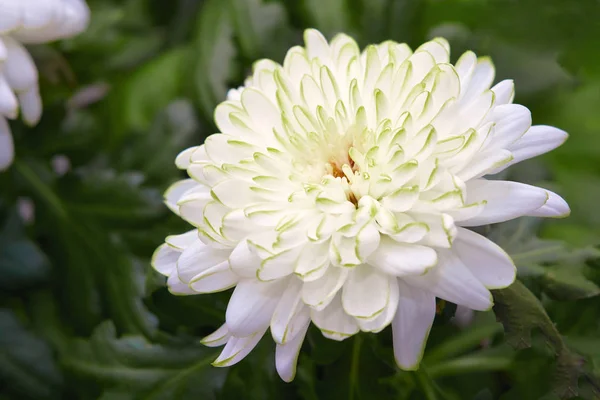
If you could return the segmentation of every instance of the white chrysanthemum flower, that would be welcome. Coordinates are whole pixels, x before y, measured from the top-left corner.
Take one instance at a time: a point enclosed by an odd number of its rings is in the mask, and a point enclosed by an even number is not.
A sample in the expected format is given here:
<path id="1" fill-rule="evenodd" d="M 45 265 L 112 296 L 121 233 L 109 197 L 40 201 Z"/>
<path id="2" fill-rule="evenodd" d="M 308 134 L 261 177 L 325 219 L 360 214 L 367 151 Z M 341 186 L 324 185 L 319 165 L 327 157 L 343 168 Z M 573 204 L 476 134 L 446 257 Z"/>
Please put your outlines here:
<path id="1" fill-rule="evenodd" d="M 507 79 L 491 88 L 495 70 L 489 59 L 466 52 L 454 66 L 449 63 L 449 44 L 438 38 L 413 51 L 406 45 L 389 41 L 360 51 L 354 39 L 339 34 L 329 44 L 319 32 L 309 29 L 305 34 L 306 47 L 292 47 L 282 66 L 270 60 L 258 61 L 244 87 L 230 92 L 227 100 L 217 107 L 214 118 L 221 132 L 207 138 L 204 145 L 183 151 L 175 162 L 192 177 L 174 184 L 166 193 L 166 205 L 195 227 L 187 233 L 169 237 L 153 256 L 153 266 L 168 278 L 168 286 L 173 294 L 213 293 L 235 287 L 227 309 L 224 326 L 202 341 L 210 346 L 226 345 L 214 365 L 231 366 L 246 356 L 269 328 L 276 343 L 276 369 L 285 381 L 293 380 L 298 353 L 311 320 L 327 338 L 342 340 L 362 331 L 377 332 L 392 324 L 395 359 L 402 369 L 417 369 L 436 311 L 436 297 L 476 310 L 489 310 L 493 303 L 489 289 L 504 288 L 515 280 L 515 268 L 509 256 L 494 243 L 466 228 L 510 220 L 525 215 L 556 217 L 568 215 L 569 207 L 559 196 L 547 190 L 520 183 L 486 179 L 482 176 L 500 171 L 510 165 L 556 148 L 566 140 L 566 132 L 547 126 L 532 126 L 529 109 L 513 103 L 513 82 Z"/>
<path id="2" fill-rule="evenodd" d="M 12 162 L 14 155 L 13 140 L 7 120 L 17 118 L 19 109 L 26 124 L 35 125 L 41 117 L 42 107 L 38 86 L 38 74 L 35 64 L 23 44 L 38 44 L 70 37 L 84 30 L 89 20 L 89 10 L 84 0 L 0 0 L 0 170 L 7 168 Z"/>

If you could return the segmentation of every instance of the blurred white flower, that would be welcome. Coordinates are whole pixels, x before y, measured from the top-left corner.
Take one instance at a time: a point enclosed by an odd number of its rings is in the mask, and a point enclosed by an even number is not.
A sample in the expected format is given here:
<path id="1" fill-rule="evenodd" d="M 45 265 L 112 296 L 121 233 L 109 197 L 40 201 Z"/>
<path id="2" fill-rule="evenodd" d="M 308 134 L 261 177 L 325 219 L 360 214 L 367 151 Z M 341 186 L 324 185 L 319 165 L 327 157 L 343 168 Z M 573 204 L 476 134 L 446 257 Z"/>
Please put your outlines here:
<path id="1" fill-rule="evenodd" d="M 354 39 L 339 34 L 329 44 L 319 32 L 309 29 L 305 34 L 306 47 L 293 47 L 281 65 L 269 60 L 258 61 L 244 87 L 230 92 L 229 99 L 218 106 L 214 118 L 221 132 L 207 138 L 204 145 L 183 151 L 175 161 L 179 168 L 186 169 L 191 178 L 174 184 L 165 194 L 167 206 L 195 227 L 187 233 L 168 237 L 153 255 L 153 268 L 167 276 L 170 292 L 182 295 L 217 292 L 235 287 L 227 309 L 224 325 L 202 342 L 210 346 L 226 345 L 214 365 L 231 366 L 246 356 L 269 328 L 276 345 L 276 368 L 284 381 L 294 378 L 298 353 L 311 320 L 328 339 L 343 340 L 361 331 L 378 332 L 392 324 L 396 363 L 403 369 L 417 369 L 436 311 L 436 297 L 476 310 L 489 310 L 493 302 L 489 289 L 504 288 L 515 280 L 515 268 L 509 256 L 494 243 L 466 228 L 505 221 L 525 215 L 559 217 L 568 215 L 569 207 L 559 196 L 547 190 L 519 183 L 486 179 L 482 176 L 500 171 L 510 165 L 556 148 L 568 138 L 565 132 L 549 126 L 532 126 L 529 109 L 513 103 L 513 82 L 506 79 L 491 88 L 495 70 L 489 58 L 478 58 L 469 51 L 454 66 L 449 63 L 449 45 L 443 38 L 430 41 L 413 52 L 407 45 L 389 41 L 360 51 Z"/>
<path id="2" fill-rule="evenodd" d="M 27 197 L 19 197 L 17 200 L 17 211 L 22 220 L 25 225 L 31 225 L 35 220 L 35 204 L 31 198 Z"/>
<path id="3" fill-rule="evenodd" d="M 38 74 L 35 64 L 23 44 L 38 44 L 57 40 L 72 36 L 84 30 L 89 22 L 89 10 L 84 0 L 0 0 L 0 170 L 7 168 L 12 162 L 14 155 L 13 141 L 7 119 L 16 119 L 20 110 L 24 122 L 30 125 L 35 125 L 41 116 L 42 106 L 38 86 Z"/>
<path id="4" fill-rule="evenodd" d="M 58 154 L 53 157 L 51 161 L 51 165 L 54 172 L 59 176 L 64 176 L 71 168 L 71 163 L 70 159 L 66 156 L 61 154 Z"/>

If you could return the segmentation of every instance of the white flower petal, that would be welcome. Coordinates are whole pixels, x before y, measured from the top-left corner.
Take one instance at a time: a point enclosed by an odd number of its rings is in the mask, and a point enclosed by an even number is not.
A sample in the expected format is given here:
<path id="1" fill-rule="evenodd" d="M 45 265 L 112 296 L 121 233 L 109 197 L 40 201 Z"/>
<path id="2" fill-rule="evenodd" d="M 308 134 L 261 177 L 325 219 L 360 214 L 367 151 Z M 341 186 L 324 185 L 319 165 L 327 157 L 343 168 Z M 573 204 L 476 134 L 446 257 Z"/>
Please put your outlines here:
<path id="1" fill-rule="evenodd" d="M 530 129 L 532 120 L 530 111 L 526 107 L 516 104 L 507 104 L 495 107 L 491 114 L 488 118 L 495 123 L 492 140 L 489 146 L 493 148 L 507 149 L 512 144 L 519 139 Z"/>
<path id="2" fill-rule="evenodd" d="M 452 250 L 476 278 L 488 289 L 499 289 L 507 287 L 514 282 L 516 275 L 516 268 L 509 255 L 505 252 L 497 245 L 488 239 L 476 233 L 464 228 L 458 228 L 459 233 L 454 243 Z"/>
<path id="3" fill-rule="evenodd" d="M 294 248 L 281 251 L 281 252 L 263 260 L 260 267 L 257 272 L 257 276 L 259 280 L 268 281 L 283 278 L 293 273 L 297 265 L 297 261 L 303 247 L 299 246 Z"/>
<path id="4" fill-rule="evenodd" d="M 362 265 L 351 269 L 347 280 L 343 287 L 342 294 L 342 303 L 345 312 L 357 318 L 372 319 L 384 310 L 390 298 L 391 285 L 390 280 L 395 279 L 367 265 Z"/>
<path id="5" fill-rule="evenodd" d="M 550 126 L 538 125 L 532 127 L 516 142 L 511 145 L 509 149 L 512 153 L 514 158 L 509 165 L 546 153 L 562 145 L 567 140 L 568 134 L 564 131 Z"/>
<path id="6" fill-rule="evenodd" d="M 195 188 L 189 189 L 184 193 L 182 195 L 174 206 L 180 216 L 189 223 L 195 226 L 202 226 L 205 220 L 204 217 L 204 210 L 206 206 L 212 199 L 209 191 L 204 190 L 205 186 L 199 185 L 196 188 L 200 190 L 195 190 Z"/>
<path id="7" fill-rule="evenodd" d="M 311 309 L 311 318 L 313 322 L 321 331 L 325 337 L 339 341 L 343 340 L 355 334 L 359 331 L 359 327 L 355 319 L 347 314 L 342 307 L 341 294 L 337 294 L 332 300 L 327 307 L 321 310 Z"/>
<path id="8" fill-rule="evenodd" d="M 172 273 L 167 280 L 167 286 L 170 293 L 174 295 L 193 295 L 198 293 L 190 288 L 187 284 L 181 281 L 176 273 Z"/>
<path id="9" fill-rule="evenodd" d="M 495 104 L 498 105 L 509 104 L 513 102 L 515 92 L 514 87 L 514 81 L 510 79 L 506 79 L 493 86 L 491 90 L 495 93 Z"/>
<path id="10" fill-rule="evenodd" d="M 468 86 L 466 88 L 466 92 L 463 96 L 468 99 L 475 96 L 479 95 L 490 88 L 495 76 L 495 69 L 493 64 L 488 57 L 482 57 L 477 60 L 475 68 L 468 82 Z"/>
<path id="11" fill-rule="evenodd" d="M 332 300 L 340 288 L 342 287 L 346 280 L 348 275 L 348 269 L 343 267 L 330 267 L 320 279 L 304 283 L 302 290 L 302 297 L 304 302 L 312 308 L 316 310 L 321 310 L 327 306 Z"/>
<path id="12" fill-rule="evenodd" d="M 40 96 L 38 87 L 34 86 L 28 90 L 23 92 L 18 93 L 18 98 L 21 112 L 23 120 L 27 125 L 32 126 L 36 125 L 39 121 L 41 117 L 42 111 L 42 101 Z"/>
<path id="13" fill-rule="evenodd" d="M 399 288 L 399 299 L 397 311 L 392 322 L 392 326 L 394 354 L 397 365 L 404 370 L 417 370 L 425 348 L 425 346 L 428 336 L 435 317 L 436 309 L 436 301 L 434 295 L 424 290 L 410 286 L 399 280 L 398 284 Z"/>
<path id="14" fill-rule="evenodd" d="M 0 34 L 11 31 L 18 27 L 22 21 L 21 16 L 21 12 L 20 8 L 22 5 L 17 2 L 13 0 L 0 0 L 0 7 L 3 11 L 0 15 Z"/>
<path id="15" fill-rule="evenodd" d="M 481 213 L 470 219 L 458 222 L 463 226 L 476 226 L 502 222 L 526 215 L 542 207 L 547 201 L 549 196 L 546 190 L 532 186 L 520 183 L 507 181 L 498 181 L 480 179 L 467 182 L 467 203 L 472 203 L 486 201 L 487 203 Z"/>
<path id="16" fill-rule="evenodd" d="M 308 307 L 302 302 L 301 291 L 302 284 L 300 280 L 296 279 L 291 279 L 288 286 L 284 291 L 282 296 L 273 314 L 270 324 L 271 333 L 276 343 L 283 344 L 295 337 L 305 324 L 310 321 L 310 315 Z"/>
<path id="17" fill-rule="evenodd" d="M 389 296 L 385 309 L 374 318 L 370 319 L 364 319 L 358 318 L 356 319 L 362 331 L 378 333 L 390 324 L 396 314 L 399 300 L 399 288 L 397 279 L 393 277 L 390 277 L 389 282 L 390 289 Z"/>
<path id="18" fill-rule="evenodd" d="M 177 235 L 173 235 L 169 236 L 164 240 L 167 244 L 177 250 L 182 251 L 184 250 L 197 240 L 198 240 L 198 232 L 195 228 L 183 234 Z"/>
<path id="19" fill-rule="evenodd" d="M 181 255 L 181 251 L 175 250 L 170 246 L 165 243 L 157 248 L 152 257 L 151 264 L 155 270 L 161 274 L 166 276 L 170 276 L 174 272 L 176 272 L 177 261 Z"/>
<path id="20" fill-rule="evenodd" d="M 296 366 L 300 350 L 310 323 L 310 320 L 307 321 L 299 330 L 299 331 L 293 339 L 283 344 L 276 344 L 276 353 L 275 358 L 277 371 L 282 380 L 286 382 L 290 382 L 294 379 L 296 372 Z"/>
<path id="21" fill-rule="evenodd" d="M 16 118 L 18 113 L 18 102 L 16 97 L 2 74 L 0 72 L 0 117 L 6 117 L 12 119 Z"/>
<path id="22" fill-rule="evenodd" d="M 386 238 L 383 238 L 379 247 L 368 259 L 368 263 L 384 272 L 395 276 L 420 275 L 424 273 L 429 269 L 436 265 L 438 260 L 436 251 L 426 246 L 398 243 Z"/>
<path id="23" fill-rule="evenodd" d="M 507 150 L 490 150 L 476 155 L 461 171 L 455 175 L 463 181 L 467 181 L 479 178 L 487 174 L 495 172 L 509 164 L 514 158 L 513 154 Z"/>
<path id="24" fill-rule="evenodd" d="M 211 334 L 203 338 L 200 342 L 205 345 L 209 347 L 218 347 L 223 345 L 227 343 L 231 336 L 226 324 L 223 324 L 221 327 Z"/>
<path id="25" fill-rule="evenodd" d="M 564 199 L 552 191 L 546 190 L 548 195 L 548 199 L 545 204 L 541 207 L 525 215 L 531 216 L 544 217 L 558 218 L 562 218 L 566 217 L 570 215 L 570 208 Z"/>
<path id="26" fill-rule="evenodd" d="M 180 279 L 184 282 L 189 283 L 194 277 L 210 268 L 226 261 L 230 253 L 231 252 L 212 248 L 199 240 L 196 240 L 182 252 L 177 262 L 177 272 Z"/>
<path id="27" fill-rule="evenodd" d="M 198 186 L 198 183 L 191 179 L 185 179 L 187 180 L 182 180 L 175 183 L 168 188 L 164 195 L 165 203 L 170 210 L 179 216 L 179 207 L 177 204 L 178 202 L 186 192 Z"/>
<path id="28" fill-rule="evenodd" d="M 231 366 L 237 363 L 247 356 L 256 346 L 266 331 L 266 329 L 244 337 L 240 337 L 232 336 L 228 339 L 227 343 L 218 358 L 211 364 L 216 367 L 226 367 Z"/>
<path id="29" fill-rule="evenodd" d="M 450 250 L 438 250 L 439 261 L 437 266 L 421 276 L 406 276 L 402 278 L 408 284 L 428 291 L 438 297 L 456 304 L 466 306 L 473 309 L 482 311 L 489 310 L 493 304 L 492 296 L 488 289 L 478 280 L 455 254 Z"/>
<path id="30" fill-rule="evenodd" d="M 329 265 L 329 256 L 328 251 L 329 245 L 326 241 L 322 243 L 308 243 L 302 251 L 298 259 L 294 273 L 305 282 L 313 281 L 322 277 L 325 273 Z"/>
<path id="31" fill-rule="evenodd" d="M 262 261 L 263 260 L 250 250 L 247 240 L 240 241 L 232 252 L 229 258 L 229 263 L 232 271 L 242 278 L 255 278 L 259 267 Z"/>
<path id="32" fill-rule="evenodd" d="M 180 169 L 186 169 L 190 166 L 192 154 L 198 150 L 200 146 L 195 146 L 197 147 L 191 147 L 180 152 L 177 156 L 175 162 L 176 166 Z"/>
<path id="33" fill-rule="evenodd" d="M 220 292 L 229 289 L 237 284 L 239 280 L 239 277 L 231 271 L 227 262 L 221 262 L 201 272 L 197 275 L 193 277 L 189 284 L 190 288 L 199 293 L 211 293 Z"/>
<path id="34" fill-rule="evenodd" d="M 26 91 L 33 87 L 37 87 L 38 77 L 38 72 L 34 62 L 29 53 L 20 43 L 10 37 L 4 37 L 3 40 L 7 50 L 7 59 L 4 65 L 4 74 L 10 87 L 17 92 L 21 92 Z"/>
<path id="35" fill-rule="evenodd" d="M 241 280 L 237 285 L 232 295 L 227 308 L 226 317 L 226 322 L 229 329 L 233 335 L 242 336 L 248 336 L 254 333 L 265 329 L 268 327 L 274 311 L 277 306 L 281 295 L 287 284 L 286 280 L 282 280 L 271 282 L 264 282 L 248 279 L 250 280 Z"/>

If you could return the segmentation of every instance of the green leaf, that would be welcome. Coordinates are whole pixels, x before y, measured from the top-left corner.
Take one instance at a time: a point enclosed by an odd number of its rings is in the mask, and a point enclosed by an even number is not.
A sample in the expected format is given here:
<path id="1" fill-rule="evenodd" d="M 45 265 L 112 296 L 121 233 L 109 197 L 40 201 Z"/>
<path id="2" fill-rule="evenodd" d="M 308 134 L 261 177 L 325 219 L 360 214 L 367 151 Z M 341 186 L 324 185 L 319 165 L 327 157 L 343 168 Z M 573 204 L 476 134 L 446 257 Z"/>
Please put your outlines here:
<path id="1" fill-rule="evenodd" d="M 495 227 L 490 234 L 490 238 L 500 245 L 511 257 L 517 266 L 519 276 L 536 278 L 542 283 L 543 289 L 551 298 L 566 300 L 581 299 L 595 296 L 600 294 L 600 288 L 588 278 L 586 273 L 588 269 L 586 262 L 600 258 L 600 250 L 590 246 L 579 249 L 571 249 L 565 242 L 558 240 L 540 239 L 535 235 L 541 221 L 531 218 L 521 218 L 521 219 L 501 224 Z"/>
<path id="2" fill-rule="evenodd" d="M 143 210 L 141 205 L 148 200 L 145 195 L 125 190 L 121 187 L 102 190 L 101 180 L 87 181 L 92 187 L 85 187 L 85 181 L 64 187 L 60 195 L 34 172 L 34 167 L 17 160 L 17 169 L 28 184 L 34 197 L 47 206 L 39 212 L 41 219 L 48 221 L 42 234 L 53 245 L 47 247 L 47 252 L 54 261 L 61 283 L 60 290 L 57 295 L 61 300 L 65 313 L 73 318 L 73 324 L 79 333 L 87 333 L 104 318 L 103 314 L 111 315 L 121 330 L 151 336 L 156 326 L 156 320 L 146 309 L 143 302 L 147 264 L 135 264 L 125 245 L 119 239 L 116 221 L 128 219 L 128 214 Z M 80 208 L 68 203 L 69 198 L 80 196 L 88 192 Z M 137 223 L 148 223 L 148 215 L 143 213 L 133 220 Z M 121 208 L 127 209 L 128 201 L 136 207 L 122 215 Z M 120 185 L 119 180 L 113 177 L 109 185 Z"/>
<path id="3" fill-rule="evenodd" d="M 303 4 L 307 19 L 310 24 L 321 31 L 322 33 L 330 38 L 337 33 L 349 33 L 350 29 L 350 17 L 349 12 L 350 8 L 347 0 L 330 0 L 326 1 L 316 0 L 303 0 Z"/>
<path id="4" fill-rule="evenodd" d="M 346 0 L 352 5 L 348 8 L 352 14 L 352 19 L 355 25 L 359 27 L 362 39 L 362 45 L 366 45 L 374 43 L 379 43 L 388 40 L 393 40 L 399 42 L 405 42 L 415 46 L 421 45 L 418 43 L 413 43 L 416 36 L 420 34 L 420 30 L 421 20 L 420 15 L 424 8 L 426 2 L 423 0 Z"/>
<path id="5" fill-rule="evenodd" d="M 239 42 L 242 54 L 249 60 L 254 61 L 260 58 L 270 58 L 282 61 L 286 51 L 290 46 L 292 32 L 288 25 L 285 10 L 282 5 L 274 2 L 267 2 L 263 0 L 226 0 L 231 2 L 231 15 L 235 26 L 236 36 Z"/>
<path id="6" fill-rule="evenodd" d="M 201 110 L 206 118 L 211 120 L 216 105 L 223 100 L 229 87 L 228 83 L 235 70 L 234 58 L 236 54 L 236 50 L 233 44 L 233 23 L 229 12 L 229 2 L 221 0 L 207 0 L 199 13 L 198 27 L 195 36 L 197 58 L 194 73 L 194 81 Z"/>
<path id="7" fill-rule="evenodd" d="M 55 362 L 51 349 L 48 344 L 24 328 L 11 311 L 4 309 L 0 309 L 0 366 L 0 379 L 1 385 L 7 392 L 12 393 L 18 398 L 45 399 L 61 398 L 61 390 L 63 383 L 63 377 Z"/>
<path id="8" fill-rule="evenodd" d="M 144 183 L 155 183 L 159 185 L 172 182 L 181 177 L 181 173 L 174 165 L 175 158 L 182 150 L 197 143 L 198 138 L 196 136 L 201 127 L 195 110 L 191 102 L 187 100 L 176 100 L 170 104 L 158 114 L 149 130 L 143 134 L 143 137 L 132 137 L 114 161 L 113 165 L 118 165 L 120 170 L 129 171 L 138 171 L 143 175 Z"/>
<path id="9" fill-rule="evenodd" d="M 150 343 L 140 336 L 125 336 L 117 339 L 115 326 L 108 321 L 99 326 L 89 340 L 75 340 L 62 358 L 62 363 L 69 371 L 92 385 L 111 390 L 110 398 L 117 393 L 120 397 L 126 393 L 137 399 L 215 399 L 224 381 L 227 370 L 212 367 L 211 363 L 216 357 L 215 352 L 198 343 L 175 346 L 168 346 Z"/>
<path id="10" fill-rule="evenodd" d="M 571 351 L 564 342 L 562 337 L 538 300 L 520 281 L 516 281 L 510 287 L 500 290 L 493 290 L 495 304 L 493 309 L 499 321 L 504 325 L 506 342 L 517 349 L 531 348 L 532 338 L 532 330 L 539 329 L 549 347 L 553 349 L 556 359 L 556 367 L 555 378 L 552 384 L 553 391 L 563 399 L 574 398 L 578 393 L 578 380 L 582 372 L 582 358 Z"/>
<path id="11" fill-rule="evenodd" d="M 0 233 L 0 274 L 2 278 L 0 281 L 0 289 L 7 290 L 13 290 L 24 289 L 47 279 L 50 270 L 48 261 L 46 255 L 40 250 L 38 246 L 27 237 L 23 231 L 21 221 L 16 212 L 12 212 L 8 217 Z"/>
<path id="12" fill-rule="evenodd" d="M 142 66 L 132 76 L 107 99 L 111 104 L 114 120 L 118 123 L 114 125 L 117 131 L 143 131 L 149 128 L 157 113 L 176 98 L 182 95 L 186 76 L 186 68 L 190 59 L 191 48 L 181 47 L 172 49 Z"/>
<path id="13" fill-rule="evenodd" d="M 140 222 L 147 222 L 160 216 L 165 213 L 161 194 L 155 189 L 150 189 L 142 186 L 144 176 L 139 173 L 133 172 L 119 174 L 115 170 L 93 168 L 88 169 L 79 169 L 79 179 L 74 177 L 70 180 L 64 181 L 58 189 L 65 204 L 73 215 L 73 219 L 92 221 L 99 226 L 115 229 L 122 227 L 139 226 Z"/>
<path id="14" fill-rule="evenodd" d="M 569 266 L 560 265 L 547 268 L 543 280 L 545 292 L 553 298 L 559 300 L 568 300 L 588 298 L 600 294 L 600 288 L 594 283 L 586 278 L 584 274 L 585 266 Z"/>

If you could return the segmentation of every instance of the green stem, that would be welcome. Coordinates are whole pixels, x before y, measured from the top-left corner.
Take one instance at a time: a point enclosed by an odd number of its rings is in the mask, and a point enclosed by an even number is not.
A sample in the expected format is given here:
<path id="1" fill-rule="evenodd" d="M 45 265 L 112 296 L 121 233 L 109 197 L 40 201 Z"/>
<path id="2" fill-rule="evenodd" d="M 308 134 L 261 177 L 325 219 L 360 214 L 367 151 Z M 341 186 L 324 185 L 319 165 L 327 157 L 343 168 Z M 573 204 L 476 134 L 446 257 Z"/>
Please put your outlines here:
<path id="1" fill-rule="evenodd" d="M 16 171 L 23 177 L 36 193 L 54 212 L 59 219 L 67 219 L 67 212 L 59 198 L 55 194 L 37 175 L 28 165 L 17 159 L 14 164 Z"/>
<path id="2" fill-rule="evenodd" d="M 426 400 L 438 400 L 438 396 L 436 395 L 436 391 L 434 383 L 422 366 L 420 367 L 422 368 L 414 372 L 415 375 L 424 395 Z"/>
<path id="3" fill-rule="evenodd" d="M 352 356 L 349 379 L 350 383 L 349 400 L 354 400 L 354 395 L 358 388 L 358 375 L 360 358 L 360 354 L 362 343 L 362 336 L 358 335 L 355 335 L 353 345 L 352 352 Z"/>
<path id="4" fill-rule="evenodd" d="M 494 323 L 492 324 L 478 327 L 476 326 L 472 327 L 472 329 L 445 341 L 441 344 L 427 352 L 424 361 L 430 364 L 443 360 L 468 350 L 480 344 L 482 340 L 493 336 L 502 331 L 502 325 Z"/>
<path id="5" fill-rule="evenodd" d="M 463 374 L 476 372 L 497 371 L 508 369 L 512 363 L 512 358 L 504 356 L 489 357 L 473 356 L 467 356 L 434 365 L 430 367 L 429 371 L 432 377 L 437 378 L 437 377 L 458 375 Z"/>

